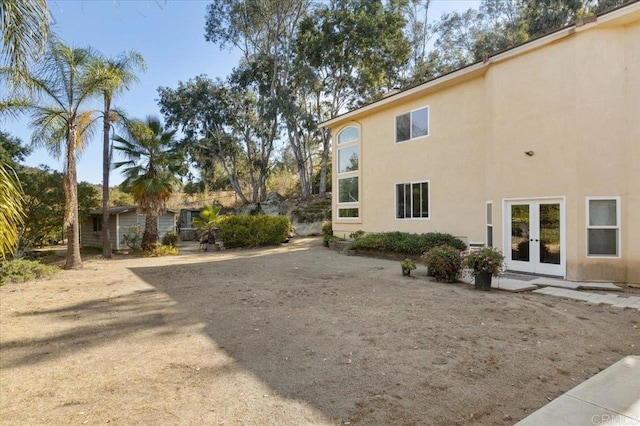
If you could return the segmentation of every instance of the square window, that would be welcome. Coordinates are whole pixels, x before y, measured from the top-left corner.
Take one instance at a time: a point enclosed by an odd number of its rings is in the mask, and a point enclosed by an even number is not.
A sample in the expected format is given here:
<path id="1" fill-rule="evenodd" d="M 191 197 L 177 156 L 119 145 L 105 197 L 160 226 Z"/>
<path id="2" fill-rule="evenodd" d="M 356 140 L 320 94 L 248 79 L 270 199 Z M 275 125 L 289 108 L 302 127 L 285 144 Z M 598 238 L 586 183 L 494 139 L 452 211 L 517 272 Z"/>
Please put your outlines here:
<path id="1" fill-rule="evenodd" d="M 617 229 L 588 229 L 588 241 L 589 255 L 618 256 L 617 247 L 618 233 Z"/>
<path id="2" fill-rule="evenodd" d="M 429 218 L 429 182 L 416 182 L 414 183 L 404 183 L 396 185 L 396 219 L 425 218 Z"/>
<path id="3" fill-rule="evenodd" d="M 396 143 L 405 141 L 429 135 L 429 107 L 425 107 L 413 111 L 396 116 Z"/>

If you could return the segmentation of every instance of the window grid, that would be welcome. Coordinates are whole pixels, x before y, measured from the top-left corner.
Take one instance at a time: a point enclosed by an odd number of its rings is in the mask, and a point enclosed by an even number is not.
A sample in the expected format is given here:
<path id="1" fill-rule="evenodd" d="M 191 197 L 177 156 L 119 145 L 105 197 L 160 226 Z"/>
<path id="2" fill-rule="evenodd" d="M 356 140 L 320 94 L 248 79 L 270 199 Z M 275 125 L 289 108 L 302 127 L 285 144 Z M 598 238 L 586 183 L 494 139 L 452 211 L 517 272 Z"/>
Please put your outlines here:
<path id="1" fill-rule="evenodd" d="M 429 200 L 430 194 L 429 181 L 420 181 L 418 182 L 413 182 L 396 184 L 396 219 L 404 220 L 407 219 L 430 219 L 429 210 L 430 203 Z"/>
<path id="2" fill-rule="evenodd" d="M 600 257 L 617 258 L 621 257 L 620 240 L 620 217 L 621 213 L 620 202 L 620 197 L 615 197 L 604 196 L 600 197 L 586 197 L 586 251 L 588 257 Z M 592 202 L 599 203 L 608 201 L 614 203 L 615 211 L 613 215 L 606 214 L 606 221 L 616 220 L 614 225 L 593 223 L 598 221 L 597 215 L 592 215 Z M 614 239 L 607 244 L 606 238 L 610 238 L 612 235 Z"/>

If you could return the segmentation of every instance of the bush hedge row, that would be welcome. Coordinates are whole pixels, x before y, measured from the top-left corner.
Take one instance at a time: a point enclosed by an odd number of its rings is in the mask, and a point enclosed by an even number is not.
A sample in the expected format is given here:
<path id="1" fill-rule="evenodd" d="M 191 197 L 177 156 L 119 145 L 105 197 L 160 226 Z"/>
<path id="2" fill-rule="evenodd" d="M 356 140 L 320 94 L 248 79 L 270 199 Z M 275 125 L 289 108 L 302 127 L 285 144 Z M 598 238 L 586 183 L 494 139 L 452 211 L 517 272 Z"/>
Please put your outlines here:
<path id="1" fill-rule="evenodd" d="M 219 219 L 218 225 L 220 232 L 220 236 L 226 248 L 243 247 L 251 247 L 275 245 L 279 245 L 288 238 L 291 227 L 290 220 L 285 216 L 255 215 L 257 216 L 225 216 Z"/>
<path id="2" fill-rule="evenodd" d="M 449 234 L 443 233 L 436 233 L 414 234 L 395 231 L 397 232 L 377 233 L 371 233 L 357 239 L 350 245 L 350 248 L 356 250 L 393 252 L 408 255 L 420 255 L 435 247 L 445 244 L 460 250 L 466 250 L 466 244 L 461 240 Z"/>

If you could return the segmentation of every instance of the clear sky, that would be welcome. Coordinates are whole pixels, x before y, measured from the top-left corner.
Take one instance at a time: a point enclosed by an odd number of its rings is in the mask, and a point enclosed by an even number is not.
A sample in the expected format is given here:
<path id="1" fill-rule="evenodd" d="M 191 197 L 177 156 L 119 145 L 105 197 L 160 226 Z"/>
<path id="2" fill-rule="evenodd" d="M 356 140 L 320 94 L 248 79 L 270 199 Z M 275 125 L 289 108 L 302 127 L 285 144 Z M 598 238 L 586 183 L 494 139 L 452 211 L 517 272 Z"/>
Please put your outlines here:
<path id="1" fill-rule="evenodd" d="M 225 78 L 237 64 L 240 56 L 236 51 L 223 50 L 204 39 L 205 12 L 208 0 L 49 0 L 49 8 L 55 22 L 54 30 L 65 43 L 78 47 L 91 46 L 107 56 L 114 56 L 121 52 L 135 50 L 143 56 L 147 64 L 147 71 L 139 75 L 140 81 L 115 100 L 114 106 L 124 110 L 130 117 L 143 118 L 149 115 L 160 115 L 157 99 L 157 87 L 164 86 L 175 88 L 179 81 L 185 81 L 203 73 L 212 78 Z M 78 162 L 78 180 L 99 184 L 102 180 L 102 138 L 98 131 L 93 139 L 84 151 Z M 477 7 L 478 1 L 454 0 L 434 0 L 430 12 L 431 19 L 439 17 L 442 13 L 456 9 L 465 10 L 470 7 Z M 0 128 L 28 144 L 31 139 L 31 132 L 28 126 L 28 118 L 0 121 Z M 36 149 L 27 159 L 26 163 L 31 166 L 45 164 L 55 170 L 62 170 L 63 160 L 53 158 L 43 149 Z M 123 180 L 119 171 L 111 171 L 110 185 L 118 185 Z M 94 108 L 101 108 L 98 101 Z"/>

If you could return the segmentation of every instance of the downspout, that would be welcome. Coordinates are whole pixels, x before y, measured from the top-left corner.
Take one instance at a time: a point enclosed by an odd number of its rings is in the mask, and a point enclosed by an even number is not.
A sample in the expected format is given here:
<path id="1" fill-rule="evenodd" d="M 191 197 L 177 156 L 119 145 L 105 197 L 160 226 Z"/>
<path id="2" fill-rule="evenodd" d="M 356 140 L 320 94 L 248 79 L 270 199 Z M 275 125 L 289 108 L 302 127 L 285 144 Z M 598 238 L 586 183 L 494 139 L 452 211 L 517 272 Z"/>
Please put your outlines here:
<path id="1" fill-rule="evenodd" d="M 120 251 L 120 234 L 119 219 L 120 213 L 117 213 L 116 216 L 116 250 Z"/>

